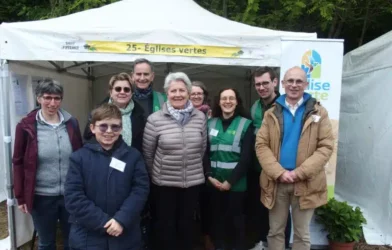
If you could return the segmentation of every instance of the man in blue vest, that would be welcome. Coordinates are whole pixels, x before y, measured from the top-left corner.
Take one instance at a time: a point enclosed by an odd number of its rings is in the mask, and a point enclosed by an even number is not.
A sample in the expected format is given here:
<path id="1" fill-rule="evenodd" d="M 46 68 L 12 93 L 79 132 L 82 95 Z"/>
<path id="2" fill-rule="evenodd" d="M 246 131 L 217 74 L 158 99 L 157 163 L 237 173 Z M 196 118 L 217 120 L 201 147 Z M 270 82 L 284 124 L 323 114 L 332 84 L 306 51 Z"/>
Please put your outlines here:
<path id="1" fill-rule="evenodd" d="M 152 87 L 152 83 L 155 76 L 154 72 L 154 68 L 152 64 L 149 60 L 142 58 L 135 60 L 133 66 L 132 79 L 136 87 L 135 92 L 132 99 L 143 107 L 145 119 L 151 114 L 161 109 L 162 104 L 167 100 L 166 95 L 159 92 L 153 91 Z"/>
<path id="2" fill-rule="evenodd" d="M 253 249 L 254 250 L 262 250 L 266 245 L 269 228 L 269 214 L 268 210 L 260 201 L 260 188 L 259 179 L 262 168 L 259 163 L 255 155 L 254 166 L 249 168 L 248 177 L 248 183 L 249 201 L 248 201 L 250 213 L 252 214 L 250 223 L 253 223 L 251 230 L 257 234 L 255 239 L 257 243 Z M 262 124 L 264 114 L 272 105 L 280 95 L 276 89 L 278 84 L 278 78 L 276 73 L 271 67 L 260 67 L 255 70 L 252 75 L 252 81 L 256 91 L 259 95 L 259 99 L 255 101 L 251 108 L 251 112 L 255 133 L 256 134 Z M 286 231 L 286 247 L 288 249 L 291 230 L 291 219 L 289 215 Z"/>

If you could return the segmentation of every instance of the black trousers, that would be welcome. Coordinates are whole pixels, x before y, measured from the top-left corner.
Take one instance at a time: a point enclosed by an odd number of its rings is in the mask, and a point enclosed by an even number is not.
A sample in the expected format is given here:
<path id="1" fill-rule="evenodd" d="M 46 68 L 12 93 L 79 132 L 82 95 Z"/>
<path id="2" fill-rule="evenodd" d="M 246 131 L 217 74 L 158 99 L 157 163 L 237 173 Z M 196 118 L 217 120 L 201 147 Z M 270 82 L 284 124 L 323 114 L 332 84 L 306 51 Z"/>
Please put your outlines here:
<path id="1" fill-rule="evenodd" d="M 267 237 L 269 230 L 269 210 L 260 202 L 261 190 L 259 180 L 260 173 L 253 169 L 248 170 L 248 184 L 247 199 L 246 203 L 247 205 L 246 212 L 248 220 L 247 221 L 247 231 L 252 234 L 257 235 L 252 240 L 256 243 L 260 241 L 267 242 Z M 286 248 L 288 248 L 290 239 L 292 223 L 291 222 L 291 213 L 289 212 L 287 224 L 285 231 L 285 238 Z"/>
<path id="2" fill-rule="evenodd" d="M 203 235 L 210 235 L 212 222 L 211 220 L 212 218 L 212 214 L 210 210 L 211 206 L 210 205 L 211 198 L 210 197 L 210 187 L 205 184 L 201 187 L 201 190 L 199 200 L 200 218 L 201 230 Z"/>
<path id="3" fill-rule="evenodd" d="M 211 235 L 216 249 L 229 249 L 244 250 L 246 249 L 245 242 L 245 223 L 244 210 L 245 192 L 220 191 L 211 186 L 210 190 L 211 200 L 210 204 L 212 208 L 213 217 L 212 222 L 213 220 Z"/>
<path id="4" fill-rule="evenodd" d="M 200 190 L 200 186 L 185 188 L 168 187 L 153 185 L 154 205 L 155 222 L 154 225 L 154 234 L 156 241 L 156 250 L 193 250 L 194 244 L 194 222 L 193 217 L 195 209 L 196 209 Z"/>

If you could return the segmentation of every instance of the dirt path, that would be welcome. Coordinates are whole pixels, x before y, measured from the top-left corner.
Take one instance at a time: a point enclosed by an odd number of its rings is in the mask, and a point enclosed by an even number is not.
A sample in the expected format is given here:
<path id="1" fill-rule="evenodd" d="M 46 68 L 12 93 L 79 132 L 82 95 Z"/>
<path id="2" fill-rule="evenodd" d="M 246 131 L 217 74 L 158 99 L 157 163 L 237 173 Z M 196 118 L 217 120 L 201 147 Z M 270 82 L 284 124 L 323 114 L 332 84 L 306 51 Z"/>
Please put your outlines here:
<path id="1" fill-rule="evenodd" d="M 6 203 L 5 201 L 0 203 L 0 239 L 4 239 L 4 238 L 8 237 L 8 223 L 7 208 Z"/>
<path id="2" fill-rule="evenodd" d="M 8 223 L 7 210 L 6 203 L 1 201 L 0 206 L 0 239 L 5 239 L 8 235 Z M 372 246 L 368 245 L 365 243 L 360 243 L 356 245 L 355 250 L 392 250 L 392 247 L 382 246 Z M 58 248 L 56 249 L 60 250 L 62 249 L 62 245 L 61 236 L 62 235 L 58 234 Z M 30 249 L 28 244 L 27 244 L 20 249 Z M 197 250 L 202 250 L 202 248 L 197 248 Z"/>

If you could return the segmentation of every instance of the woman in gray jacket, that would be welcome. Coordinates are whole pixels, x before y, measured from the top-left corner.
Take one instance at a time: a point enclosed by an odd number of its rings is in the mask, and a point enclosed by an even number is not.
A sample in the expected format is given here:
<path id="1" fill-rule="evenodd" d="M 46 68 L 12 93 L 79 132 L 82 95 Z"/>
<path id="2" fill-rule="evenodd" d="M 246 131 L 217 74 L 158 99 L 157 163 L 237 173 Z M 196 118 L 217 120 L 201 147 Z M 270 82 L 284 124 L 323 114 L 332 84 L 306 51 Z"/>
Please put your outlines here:
<path id="1" fill-rule="evenodd" d="M 186 74 L 179 72 L 169 74 L 165 80 L 164 89 L 169 100 L 163 105 L 161 110 L 149 116 L 144 132 L 143 145 L 143 150 L 146 163 L 152 182 L 153 201 L 156 215 L 155 228 L 156 243 L 160 250 L 193 250 L 193 213 L 197 205 L 201 185 L 205 182 L 203 167 L 203 157 L 206 150 L 207 137 L 206 116 L 201 112 L 193 107 L 189 99 L 192 88 L 191 82 Z"/>

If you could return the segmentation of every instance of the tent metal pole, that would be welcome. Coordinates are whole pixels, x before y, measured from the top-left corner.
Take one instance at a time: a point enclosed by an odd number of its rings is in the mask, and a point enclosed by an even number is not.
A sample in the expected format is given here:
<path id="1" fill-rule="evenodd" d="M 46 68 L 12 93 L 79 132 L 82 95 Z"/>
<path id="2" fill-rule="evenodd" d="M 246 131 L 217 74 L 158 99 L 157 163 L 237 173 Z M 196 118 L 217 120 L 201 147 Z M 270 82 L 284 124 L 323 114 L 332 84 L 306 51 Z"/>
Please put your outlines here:
<path id="1" fill-rule="evenodd" d="M 8 222 L 11 244 L 11 250 L 16 250 L 17 248 L 16 240 L 15 219 L 15 206 L 13 188 L 12 170 L 11 157 L 11 144 L 12 138 L 11 133 L 10 100 L 9 96 L 10 90 L 10 79 L 9 75 L 8 64 L 5 60 L 1 60 L 0 65 L 1 78 L 0 79 L 1 98 L 3 110 L 3 118 L 2 116 L 4 131 L 4 135 L 3 140 L 5 152 L 5 158 L 7 181 L 7 194 Z"/>

